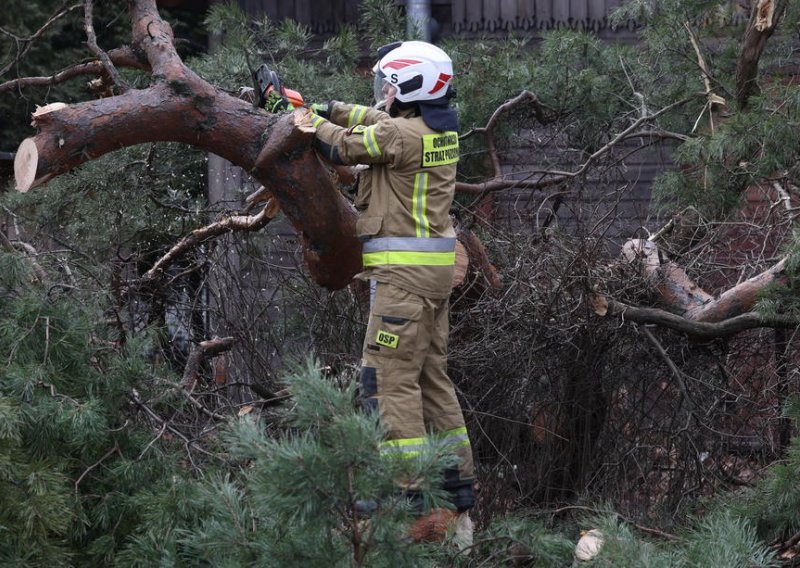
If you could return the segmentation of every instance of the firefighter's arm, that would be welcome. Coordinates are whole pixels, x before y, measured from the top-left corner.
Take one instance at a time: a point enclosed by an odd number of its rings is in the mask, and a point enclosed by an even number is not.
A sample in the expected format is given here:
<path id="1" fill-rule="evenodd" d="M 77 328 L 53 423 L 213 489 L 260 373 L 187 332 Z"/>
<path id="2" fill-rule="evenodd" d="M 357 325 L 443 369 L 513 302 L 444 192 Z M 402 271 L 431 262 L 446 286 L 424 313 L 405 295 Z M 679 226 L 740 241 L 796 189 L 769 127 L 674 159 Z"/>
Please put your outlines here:
<path id="1" fill-rule="evenodd" d="M 341 127 L 317 115 L 312 115 L 312 124 L 316 129 L 316 137 L 315 146 L 325 158 L 336 164 L 348 165 L 365 164 L 393 163 L 395 155 L 399 155 L 401 140 L 396 126 L 392 120 L 382 120 L 370 126 L 358 124 L 350 128 Z"/>
<path id="2" fill-rule="evenodd" d="M 380 111 L 367 106 L 348 104 L 336 101 L 332 101 L 321 105 L 311 105 L 311 110 L 320 116 L 330 121 L 336 125 L 348 128 L 358 125 L 370 126 L 382 120 L 390 118 L 386 112 Z"/>

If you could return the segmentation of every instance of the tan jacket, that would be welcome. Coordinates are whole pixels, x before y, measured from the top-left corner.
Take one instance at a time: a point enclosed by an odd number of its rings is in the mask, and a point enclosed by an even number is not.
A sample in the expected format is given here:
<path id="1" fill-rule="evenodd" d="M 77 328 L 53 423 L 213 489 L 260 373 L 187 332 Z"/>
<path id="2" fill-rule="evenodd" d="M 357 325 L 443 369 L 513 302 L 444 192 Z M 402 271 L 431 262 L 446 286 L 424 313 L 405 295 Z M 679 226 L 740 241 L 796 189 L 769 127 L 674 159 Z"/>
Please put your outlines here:
<path id="1" fill-rule="evenodd" d="M 431 298 L 444 298 L 450 295 L 455 255 L 455 235 L 449 213 L 454 194 L 458 148 L 457 132 L 438 132 L 429 128 L 421 117 L 403 116 L 392 118 L 387 113 L 358 105 L 349 105 L 336 102 L 331 109 L 331 121 L 314 116 L 318 139 L 332 147 L 344 164 L 369 164 L 370 168 L 360 174 L 356 206 L 363 211 L 357 223 L 357 234 L 364 242 L 364 270 L 358 277 L 391 284 L 415 294 Z"/>

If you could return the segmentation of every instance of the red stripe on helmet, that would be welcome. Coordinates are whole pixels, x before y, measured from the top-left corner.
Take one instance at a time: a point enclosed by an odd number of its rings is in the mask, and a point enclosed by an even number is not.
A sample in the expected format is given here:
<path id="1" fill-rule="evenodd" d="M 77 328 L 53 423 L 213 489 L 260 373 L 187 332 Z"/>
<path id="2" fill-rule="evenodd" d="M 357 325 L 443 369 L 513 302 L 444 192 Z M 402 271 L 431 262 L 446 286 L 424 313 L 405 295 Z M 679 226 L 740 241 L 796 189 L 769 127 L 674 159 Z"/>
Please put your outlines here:
<path id="1" fill-rule="evenodd" d="M 432 90 L 427 94 L 433 94 L 442 89 L 452 77 L 452 75 L 444 74 L 445 73 L 440 73 L 436 84 Z"/>
<path id="2" fill-rule="evenodd" d="M 422 63 L 422 61 L 411 59 L 398 59 L 388 62 L 384 67 L 398 70 L 416 64 Z"/>

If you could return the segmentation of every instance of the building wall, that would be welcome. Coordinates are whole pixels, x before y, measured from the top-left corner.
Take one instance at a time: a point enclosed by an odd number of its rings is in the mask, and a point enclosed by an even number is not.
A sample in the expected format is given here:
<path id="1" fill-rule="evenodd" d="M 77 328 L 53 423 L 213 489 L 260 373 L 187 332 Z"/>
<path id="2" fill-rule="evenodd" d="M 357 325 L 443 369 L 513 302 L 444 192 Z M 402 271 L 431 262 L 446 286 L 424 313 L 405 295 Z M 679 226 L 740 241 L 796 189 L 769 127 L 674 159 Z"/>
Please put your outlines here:
<path id="1" fill-rule="evenodd" d="M 671 157 L 672 145 L 661 142 L 649 146 L 645 140 L 629 140 L 617 147 L 610 156 L 612 161 L 624 157 L 624 161 L 605 168 L 592 168 L 586 178 L 541 190 L 511 189 L 493 195 L 491 216 L 493 224 L 502 230 L 512 232 L 539 232 L 547 226 L 574 234 L 593 235 L 607 241 L 612 253 L 626 240 L 634 236 L 641 237 L 660 228 L 661 219 L 650 205 L 653 180 L 661 173 L 674 167 Z M 533 173 L 549 170 L 576 171 L 586 158 L 540 129 L 532 128 L 517 131 L 510 145 L 514 150 L 502 151 L 499 156 L 503 173 L 510 179 L 525 180 L 538 180 L 542 174 Z M 545 146 L 539 142 L 544 139 L 549 141 Z"/>

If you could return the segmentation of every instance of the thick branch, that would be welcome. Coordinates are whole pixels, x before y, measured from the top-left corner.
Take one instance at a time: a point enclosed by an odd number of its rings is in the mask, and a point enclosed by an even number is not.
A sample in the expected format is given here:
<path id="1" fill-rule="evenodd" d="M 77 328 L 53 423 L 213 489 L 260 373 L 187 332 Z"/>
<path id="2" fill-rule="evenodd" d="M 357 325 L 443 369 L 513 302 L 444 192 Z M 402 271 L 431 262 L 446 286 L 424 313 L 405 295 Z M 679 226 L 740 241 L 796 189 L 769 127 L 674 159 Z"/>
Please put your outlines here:
<path id="1" fill-rule="evenodd" d="M 344 287 L 361 268 L 360 244 L 355 235 L 355 213 L 334 187 L 326 170 L 312 150 L 313 128 L 298 128 L 291 115 L 269 115 L 247 103 L 216 89 L 185 66 L 174 49 L 171 27 L 159 17 L 154 0 L 138 0 L 131 3 L 131 17 L 133 25 L 133 49 L 145 52 L 155 83 L 145 90 L 132 89 L 121 95 L 73 105 L 50 105 L 35 115 L 33 124 L 40 133 L 23 141 L 14 162 L 18 189 L 25 191 L 113 150 L 146 142 L 171 141 L 189 144 L 218 155 L 249 172 L 272 193 L 299 233 L 311 276 L 320 285 L 335 289 Z"/>
<path id="2" fill-rule="evenodd" d="M 635 239 L 627 242 L 623 245 L 622 254 L 629 263 L 637 265 L 646 279 L 656 288 L 664 305 L 672 312 L 683 315 L 692 309 L 704 306 L 712 302 L 713 297 L 694 283 L 682 268 L 671 262 L 662 263 L 658 247 L 651 240 Z"/>
<path id="3" fill-rule="evenodd" d="M 228 337 L 224 338 L 216 338 L 202 342 L 193 348 L 187 360 L 181 384 L 182 388 L 187 392 L 190 393 L 194 390 L 199 372 L 200 367 L 205 360 L 211 358 L 228 351 L 232 348 L 234 341 L 234 337 Z"/>
<path id="4" fill-rule="evenodd" d="M 737 285 L 720 295 L 718 299 L 701 306 L 694 307 L 686 312 L 686 317 L 694 321 L 707 322 L 719 322 L 728 318 L 732 315 L 740 314 L 752 310 L 758 300 L 760 293 L 773 284 L 787 284 L 788 278 L 784 273 L 787 258 L 784 258 L 771 268 Z"/>
<path id="5" fill-rule="evenodd" d="M 311 146 L 316 131 L 310 124 L 310 110 L 298 109 L 293 113 L 285 115 L 273 127 L 250 172 L 265 185 L 278 200 L 282 210 L 292 222 L 303 243 L 305 260 L 317 282 L 330 288 L 338 289 L 347 285 L 355 274 L 361 270 L 361 243 L 355 236 L 356 212 L 335 187 L 330 175 Z"/>

